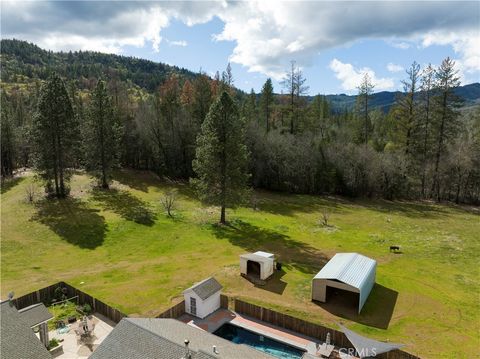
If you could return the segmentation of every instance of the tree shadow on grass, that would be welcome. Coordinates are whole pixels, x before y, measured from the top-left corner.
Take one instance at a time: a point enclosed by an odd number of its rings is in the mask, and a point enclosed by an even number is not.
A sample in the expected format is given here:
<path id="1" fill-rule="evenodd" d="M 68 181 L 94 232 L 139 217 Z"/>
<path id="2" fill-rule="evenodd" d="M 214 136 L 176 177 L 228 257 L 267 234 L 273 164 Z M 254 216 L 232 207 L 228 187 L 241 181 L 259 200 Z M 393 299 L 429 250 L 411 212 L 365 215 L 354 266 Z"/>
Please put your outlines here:
<path id="1" fill-rule="evenodd" d="M 316 273 L 328 260 L 324 253 L 313 247 L 303 242 L 298 241 L 291 238 L 287 235 L 273 230 L 258 227 L 244 221 L 238 220 L 227 225 L 211 224 L 211 230 L 217 239 L 228 239 L 233 245 L 241 247 L 245 250 L 251 252 L 262 250 L 273 253 L 277 256 L 277 260 L 282 263 L 287 268 L 294 268 L 304 273 L 311 274 Z"/>
<path id="2" fill-rule="evenodd" d="M 149 186 L 159 186 L 161 180 L 158 175 L 151 171 L 143 170 L 133 170 L 123 169 L 115 172 L 114 179 L 122 184 L 127 186 L 133 189 L 138 190 L 144 192 L 148 192 Z"/>
<path id="3" fill-rule="evenodd" d="M 278 215 L 289 216 L 300 213 L 309 213 L 318 212 L 320 217 L 321 212 L 326 209 L 330 212 L 339 212 L 343 209 L 343 205 L 348 202 L 343 199 L 339 198 L 325 197 L 313 195 L 306 195 L 270 192 L 260 190 L 256 190 L 255 195 L 257 202 L 257 206 L 260 211 L 266 212 Z"/>
<path id="4" fill-rule="evenodd" d="M 85 203 L 77 199 L 69 198 L 59 200 L 49 199 L 42 200 L 36 203 L 36 207 L 37 213 L 32 219 L 41 223 L 47 226 L 64 240 L 81 248 L 94 249 L 103 244 L 107 229 L 104 218 L 98 214 L 98 210 L 88 208 Z"/>
<path id="5" fill-rule="evenodd" d="M 398 296 L 398 292 L 377 283 L 376 282 L 360 314 L 358 312 L 358 294 L 339 290 L 337 294 L 333 288 L 333 294 L 327 297 L 327 302 L 323 303 L 315 301 L 313 302 L 325 310 L 336 316 L 365 325 L 381 329 L 387 329 L 391 320 Z"/>
<path id="6" fill-rule="evenodd" d="M 147 226 L 152 226 L 156 219 L 156 215 L 152 212 L 148 206 L 148 204 L 134 196 L 127 191 L 114 189 L 105 190 L 96 188 L 92 191 L 93 199 L 101 204 L 105 210 L 110 210 L 127 220 Z"/>
<path id="7" fill-rule="evenodd" d="M 14 187 L 20 183 L 26 178 L 22 177 L 15 177 L 11 178 L 7 178 L 1 181 L 1 194 L 3 194 L 7 192 Z"/>
<path id="8" fill-rule="evenodd" d="M 368 200 L 351 201 L 352 204 L 372 210 L 385 213 L 398 214 L 413 218 L 440 218 L 445 215 L 449 215 L 448 206 L 422 202 L 392 201 L 378 199 L 378 200 Z"/>
<path id="9" fill-rule="evenodd" d="M 277 294 L 282 295 L 287 285 L 287 283 L 282 280 L 282 278 L 286 273 L 283 269 L 282 270 L 278 270 L 274 271 L 274 274 L 267 280 L 265 285 L 261 285 L 255 284 L 255 287 L 260 289 L 269 291 Z"/>

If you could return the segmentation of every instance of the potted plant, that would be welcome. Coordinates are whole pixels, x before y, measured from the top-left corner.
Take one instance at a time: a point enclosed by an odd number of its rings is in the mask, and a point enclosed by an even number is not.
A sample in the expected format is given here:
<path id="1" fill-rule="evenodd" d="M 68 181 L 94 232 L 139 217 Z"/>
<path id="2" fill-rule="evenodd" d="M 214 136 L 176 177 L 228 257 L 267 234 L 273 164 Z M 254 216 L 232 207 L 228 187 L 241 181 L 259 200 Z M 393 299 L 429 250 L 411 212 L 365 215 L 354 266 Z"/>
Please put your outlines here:
<path id="1" fill-rule="evenodd" d="M 58 353 L 63 351 L 63 345 L 61 344 L 60 343 L 58 339 L 54 338 L 50 340 L 47 348 L 52 355 L 52 356 L 57 354 Z"/>

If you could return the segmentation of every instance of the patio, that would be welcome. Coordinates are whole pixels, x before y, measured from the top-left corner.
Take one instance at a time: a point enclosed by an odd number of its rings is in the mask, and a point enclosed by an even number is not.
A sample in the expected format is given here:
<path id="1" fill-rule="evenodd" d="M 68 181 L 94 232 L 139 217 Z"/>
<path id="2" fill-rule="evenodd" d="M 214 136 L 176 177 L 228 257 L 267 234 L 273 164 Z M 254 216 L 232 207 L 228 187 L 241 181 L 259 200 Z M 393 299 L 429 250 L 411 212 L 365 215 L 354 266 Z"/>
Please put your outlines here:
<path id="1" fill-rule="evenodd" d="M 50 339 L 64 340 L 59 344 L 63 345 L 63 351 L 56 355 L 54 355 L 54 358 L 73 359 L 87 359 L 91 354 L 108 335 L 112 331 L 116 324 L 114 322 L 100 314 L 94 313 L 92 316 L 91 321 L 94 325 L 94 329 L 91 336 L 80 340 L 80 337 L 76 334 L 75 330 L 78 330 L 80 324 L 81 328 L 81 320 L 78 320 L 74 323 L 68 325 L 68 333 L 58 333 L 58 330 L 53 330 L 49 332 Z"/>

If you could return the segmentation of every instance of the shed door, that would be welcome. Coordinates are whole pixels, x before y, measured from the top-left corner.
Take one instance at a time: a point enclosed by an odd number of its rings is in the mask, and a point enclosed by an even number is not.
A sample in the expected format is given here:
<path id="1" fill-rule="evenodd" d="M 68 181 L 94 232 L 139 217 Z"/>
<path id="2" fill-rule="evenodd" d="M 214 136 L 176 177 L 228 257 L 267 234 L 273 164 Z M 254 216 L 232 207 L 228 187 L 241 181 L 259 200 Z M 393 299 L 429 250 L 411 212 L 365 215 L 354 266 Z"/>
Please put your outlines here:
<path id="1" fill-rule="evenodd" d="M 192 315 L 197 315 L 196 298 L 192 297 L 190 297 L 190 311 Z"/>

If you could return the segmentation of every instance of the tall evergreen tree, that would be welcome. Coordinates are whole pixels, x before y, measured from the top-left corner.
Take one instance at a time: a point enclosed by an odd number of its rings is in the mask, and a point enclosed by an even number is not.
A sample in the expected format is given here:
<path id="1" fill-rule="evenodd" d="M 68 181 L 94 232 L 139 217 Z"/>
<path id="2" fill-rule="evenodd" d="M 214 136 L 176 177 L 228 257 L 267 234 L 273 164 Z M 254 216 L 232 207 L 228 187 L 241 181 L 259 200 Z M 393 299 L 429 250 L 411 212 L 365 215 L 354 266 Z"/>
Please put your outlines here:
<path id="1" fill-rule="evenodd" d="M 227 207 L 234 207 L 244 200 L 247 189 L 248 171 L 248 152 L 245 143 L 245 125 L 243 120 L 239 118 L 239 113 L 237 104 L 225 90 L 213 103 L 206 118 L 201 127 L 201 131 L 197 139 L 196 157 L 193 162 L 193 168 L 197 176 L 192 182 L 196 188 L 200 198 L 207 203 L 220 206 L 221 210 L 220 223 L 226 223 L 225 211 Z"/>
<path id="2" fill-rule="evenodd" d="M 357 99 L 360 112 L 363 118 L 363 137 L 365 145 L 369 144 L 368 143 L 369 133 L 370 126 L 371 126 L 369 118 L 369 100 L 374 88 L 373 84 L 368 73 L 365 73 L 359 86 L 358 87 L 358 95 Z"/>
<path id="3" fill-rule="evenodd" d="M 461 104 L 460 98 L 454 93 L 454 89 L 460 85 L 460 81 L 458 76 L 458 72 L 455 68 L 455 62 L 447 57 L 435 72 L 436 88 L 436 94 L 433 99 L 434 103 L 434 114 L 433 123 L 436 141 L 435 158 L 432 191 L 432 195 L 439 201 L 441 196 L 440 189 L 440 166 L 448 141 L 455 137 L 458 132 L 458 117 L 459 115 L 458 108 Z"/>
<path id="4" fill-rule="evenodd" d="M 311 119 L 310 123 L 308 127 L 315 135 L 319 134 L 322 141 L 328 140 L 328 131 L 330 124 L 330 106 L 328 101 L 325 96 L 321 95 L 316 95 L 310 105 L 310 115 Z"/>
<path id="5" fill-rule="evenodd" d="M 111 177 L 111 173 L 113 168 L 118 165 L 119 156 L 119 144 L 122 132 L 120 124 L 115 115 L 111 97 L 108 93 L 105 82 L 101 80 L 99 80 L 93 92 L 91 101 L 85 123 L 83 143 L 85 151 L 86 168 L 94 174 L 102 188 L 108 188 Z"/>
<path id="6" fill-rule="evenodd" d="M 252 88 L 249 95 L 245 98 L 244 97 L 242 112 L 243 116 L 249 121 L 251 121 L 256 120 L 257 116 L 257 104 L 256 93 L 255 93 L 253 88 Z"/>
<path id="7" fill-rule="evenodd" d="M 270 129 L 271 115 L 272 115 L 274 103 L 273 88 L 272 82 L 269 77 L 264 84 L 261 91 L 260 104 L 262 117 L 265 122 L 265 126 L 267 133 Z"/>
<path id="8" fill-rule="evenodd" d="M 414 62 L 406 71 L 408 79 L 402 81 L 404 90 L 404 94 L 397 102 L 396 121 L 399 135 L 400 135 L 404 151 L 407 156 L 412 154 L 413 141 L 416 128 L 418 124 L 418 107 L 417 98 L 418 84 L 420 77 L 420 65 L 416 62 Z"/>
<path id="9" fill-rule="evenodd" d="M 11 111 L 10 104 L 7 99 L 4 91 L 2 90 L 0 95 L 1 97 L 1 107 L 0 105 L 1 113 L 1 140 L 1 151 L 0 155 L 1 159 L 1 174 L 2 178 L 5 176 L 12 176 L 15 166 L 15 134 L 13 122 L 13 117 Z"/>
<path id="10" fill-rule="evenodd" d="M 194 81 L 193 85 L 194 89 L 193 94 L 193 108 L 194 118 L 200 126 L 203 122 L 209 110 L 212 100 L 212 92 L 211 85 L 209 79 L 205 74 L 201 73 Z"/>
<path id="11" fill-rule="evenodd" d="M 290 69 L 286 74 L 282 82 L 283 86 L 288 92 L 289 99 L 290 105 L 290 133 L 293 134 L 298 126 L 299 118 L 300 114 L 299 112 L 302 102 L 301 97 L 307 94 L 309 87 L 305 85 L 306 79 L 303 74 L 300 68 L 296 65 L 296 61 L 292 60 Z"/>
<path id="12" fill-rule="evenodd" d="M 420 152 L 421 156 L 421 189 L 422 197 L 425 198 L 427 194 L 426 191 L 427 167 L 427 163 L 430 154 L 431 130 L 431 109 L 432 103 L 431 99 L 434 86 L 434 79 L 435 71 L 430 63 L 422 72 L 421 83 L 421 93 L 422 97 L 421 100 L 422 106 L 421 115 L 421 122 L 420 124 L 422 135 Z"/>
<path id="13" fill-rule="evenodd" d="M 54 72 L 47 82 L 43 85 L 40 96 L 36 115 L 34 117 L 32 127 L 32 141 L 34 145 L 34 166 L 39 175 L 45 182 L 47 193 L 53 193 L 58 198 L 62 198 L 67 196 L 69 191 L 68 184 L 71 174 L 71 167 L 75 157 L 78 153 L 78 124 L 74 115 L 71 102 L 62 79 Z"/>

